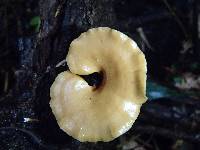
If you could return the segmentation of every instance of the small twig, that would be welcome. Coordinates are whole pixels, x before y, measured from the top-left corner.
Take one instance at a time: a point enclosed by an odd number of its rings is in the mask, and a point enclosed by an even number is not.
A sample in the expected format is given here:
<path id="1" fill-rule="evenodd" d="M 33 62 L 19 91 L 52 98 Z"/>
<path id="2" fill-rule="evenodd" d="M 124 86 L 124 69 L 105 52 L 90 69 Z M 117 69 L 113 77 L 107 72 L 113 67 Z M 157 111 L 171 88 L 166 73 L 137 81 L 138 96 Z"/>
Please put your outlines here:
<path id="1" fill-rule="evenodd" d="M 139 135 L 134 135 L 136 136 L 131 137 L 131 140 L 136 140 L 143 134 L 137 134 Z"/>
<path id="2" fill-rule="evenodd" d="M 5 94 L 6 93 L 8 89 L 8 81 L 9 83 L 8 76 L 8 72 L 5 72 L 5 76 L 4 89 Z"/>
<path id="3" fill-rule="evenodd" d="M 151 142 L 152 139 L 154 134 L 152 133 L 149 138 L 146 142 L 147 143 Z"/>
<path id="4" fill-rule="evenodd" d="M 149 49 L 153 50 L 153 48 L 150 44 L 144 32 L 142 27 L 139 27 L 136 29 L 139 34 L 139 35 L 142 40 L 147 46 Z"/>
<path id="5" fill-rule="evenodd" d="M 65 58 L 64 60 L 60 61 L 56 66 L 56 68 L 61 66 L 65 66 L 66 62 Z"/>
<path id="6" fill-rule="evenodd" d="M 52 145 L 46 144 L 43 143 L 41 138 L 33 133 L 33 132 L 27 130 L 22 128 L 12 127 L 2 127 L 1 126 L 0 131 L 11 130 L 13 130 L 17 132 L 21 132 L 25 134 L 26 135 L 27 135 L 33 139 L 35 143 L 36 143 L 41 147 L 47 149 L 51 149 L 52 150 L 57 149 L 57 147 Z"/>
<path id="7" fill-rule="evenodd" d="M 154 139 L 152 140 L 155 147 L 155 150 L 160 150 L 160 149 L 156 141 Z"/>
<path id="8" fill-rule="evenodd" d="M 145 146 L 149 148 L 153 148 L 152 147 L 149 143 L 151 141 L 152 137 L 153 134 L 151 134 L 150 138 L 146 141 L 144 141 L 138 138 L 137 141 L 141 143 L 143 147 L 144 146 Z"/>
<path id="9" fill-rule="evenodd" d="M 180 27 L 183 32 L 185 37 L 188 38 L 189 37 L 188 33 L 187 33 L 185 28 L 179 17 L 177 16 L 174 10 L 170 5 L 167 0 L 162 0 L 164 4 L 165 4 L 167 8 L 174 18 L 177 23 Z"/>
<path id="10" fill-rule="evenodd" d="M 24 118 L 23 122 L 39 122 L 39 120 L 34 118 Z"/>

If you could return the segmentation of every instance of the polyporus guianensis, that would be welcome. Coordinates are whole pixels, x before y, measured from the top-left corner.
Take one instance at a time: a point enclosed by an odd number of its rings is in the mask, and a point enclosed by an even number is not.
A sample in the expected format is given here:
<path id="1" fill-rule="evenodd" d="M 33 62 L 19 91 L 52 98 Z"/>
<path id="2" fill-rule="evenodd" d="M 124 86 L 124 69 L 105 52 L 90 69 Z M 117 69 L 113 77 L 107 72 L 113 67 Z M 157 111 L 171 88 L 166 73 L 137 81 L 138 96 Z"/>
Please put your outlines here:
<path id="1" fill-rule="evenodd" d="M 58 123 L 61 129 L 79 141 L 88 141 L 92 142 L 101 141 L 110 141 L 121 135 L 130 129 L 139 114 L 141 105 L 147 100 L 146 93 L 146 72 L 147 72 L 145 56 L 134 41 L 124 34 L 108 27 L 101 27 L 90 29 L 86 32 L 81 34 L 78 38 L 72 41 L 66 60 L 70 71 L 66 71 L 59 74 L 51 87 L 50 92 L 51 100 L 50 105 Z M 81 77 L 78 75 L 88 75 L 95 72 L 102 72 L 103 76 L 103 80 L 99 87 L 89 86 L 87 82 Z"/>

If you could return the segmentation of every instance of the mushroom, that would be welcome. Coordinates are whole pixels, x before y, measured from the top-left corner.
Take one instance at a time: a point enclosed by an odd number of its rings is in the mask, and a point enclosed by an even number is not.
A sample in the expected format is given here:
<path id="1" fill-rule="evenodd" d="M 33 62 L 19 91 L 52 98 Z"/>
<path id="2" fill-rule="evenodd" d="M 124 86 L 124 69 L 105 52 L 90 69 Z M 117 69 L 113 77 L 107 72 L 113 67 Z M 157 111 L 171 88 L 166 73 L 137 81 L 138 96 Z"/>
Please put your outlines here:
<path id="1" fill-rule="evenodd" d="M 90 29 L 87 32 L 83 33 L 76 39 L 72 41 L 66 60 L 70 71 L 66 71 L 59 74 L 51 87 L 50 92 L 51 99 L 50 104 L 51 108 L 60 128 L 69 135 L 82 142 L 86 141 L 93 142 L 102 141 L 107 142 L 116 138 L 129 130 L 135 121 L 139 114 L 141 105 L 147 100 L 146 93 L 146 72 L 147 72 L 145 56 L 134 41 L 124 34 L 116 30 L 105 27 L 100 27 L 96 28 Z M 98 87 L 88 85 L 88 84 L 80 75 L 88 75 L 96 72 L 103 73 L 103 80 Z"/>

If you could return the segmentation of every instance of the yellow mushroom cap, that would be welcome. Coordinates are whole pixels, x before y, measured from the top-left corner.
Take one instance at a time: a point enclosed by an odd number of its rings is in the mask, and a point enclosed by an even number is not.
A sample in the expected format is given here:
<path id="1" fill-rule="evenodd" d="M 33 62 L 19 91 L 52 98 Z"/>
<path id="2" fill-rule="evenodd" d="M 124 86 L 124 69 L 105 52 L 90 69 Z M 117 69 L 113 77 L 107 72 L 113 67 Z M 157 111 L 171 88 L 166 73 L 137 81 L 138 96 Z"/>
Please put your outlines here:
<path id="1" fill-rule="evenodd" d="M 58 123 L 61 129 L 79 141 L 88 141 L 92 142 L 103 141 L 110 141 L 121 135 L 130 129 L 132 125 L 135 121 L 139 114 L 141 105 L 147 100 L 146 95 L 146 72 L 147 72 L 145 56 L 134 41 L 124 34 L 108 27 L 100 27 L 91 29 L 81 35 L 71 43 L 66 60 L 70 71 L 66 71 L 59 74 L 56 78 L 50 90 L 50 94 L 51 98 L 50 105 Z M 88 85 L 88 83 L 78 75 L 88 75 L 95 72 L 103 72 L 103 80 L 100 87 L 96 88 Z"/>

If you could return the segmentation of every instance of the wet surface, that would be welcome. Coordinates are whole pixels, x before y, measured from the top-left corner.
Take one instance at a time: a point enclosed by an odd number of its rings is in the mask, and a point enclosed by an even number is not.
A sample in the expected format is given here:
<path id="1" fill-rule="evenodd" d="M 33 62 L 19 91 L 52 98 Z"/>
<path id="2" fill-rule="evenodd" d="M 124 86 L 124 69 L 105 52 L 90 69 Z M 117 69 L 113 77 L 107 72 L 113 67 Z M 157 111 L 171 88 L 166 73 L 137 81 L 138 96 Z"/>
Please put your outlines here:
<path id="1" fill-rule="evenodd" d="M 184 25 L 184 31 L 161 1 L 152 1 L 142 0 L 135 3 L 131 1 L 113 1 L 103 0 L 94 2 L 86 0 L 81 1 L 75 0 L 58 1 L 56 0 L 46 0 L 40 2 L 41 25 L 40 32 L 34 35 L 14 34 L 18 30 L 13 28 L 12 34 L 9 34 L 9 46 L 4 45 L 5 35 L 0 37 L 1 44 L 0 65 L 1 63 L 0 76 L 0 92 L 1 96 L 0 101 L 0 148 L 7 149 L 31 149 L 29 150 L 41 149 L 116 149 L 120 142 L 121 138 L 127 138 L 140 133 L 145 132 L 148 137 L 153 133 L 162 137 L 165 135 L 166 131 L 170 133 L 177 132 L 176 138 L 184 138 L 195 142 L 200 141 L 199 129 L 198 124 L 200 123 L 198 110 L 200 109 L 198 101 L 193 100 L 187 101 L 187 98 L 175 100 L 170 97 L 145 104 L 138 119 L 132 129 L 126 134 L 109 143 L 95 143 L 97 144 L 82 143 L 72 138 L 60 130 L 52 113 L 49 104 L 50 98 L 49 93 L 49 89 L 55 78 L 62 71 L 67 70 L 67 66 L 54 67 L 60 62 L 65 59 L 69 45 L 73 39 L 78 37 L 80 33 L 92 27 L 103 26 L 108 26 L 119 30 L 128 35 L 136 41 L 146 55 L 148 66 L 148 75 L 160 79 L 167 74 L 163 68 L 177 62 L 182 48 L 182 41 L 188 40 L 184 32 L 189 33 L 189 39 L 190 41 L 193 28 L 192 17 L 186 14 L 192 13 L 192 2 L 186 0 L 182 1 L 177 0 L 175 1 L 170 0 L 169 3 L 176 8 L 176 11 Z M 92 85 L 98 85 L 101 81 L 98 75 L 95 74 L 85 78 Z M 139 32 L 138 27 L 142 28 L 148 40 L 150 46 L 143 41 Z M 5 72 L 9 72 L 9 82 L 8 89 L 4 93 L 5 82 L 4 84 Z M 191 58 L 198 58 L 190 54 L 182 65 L 187 67 L 188 63 Z M 3 55 L 4 48 L 9 49 L 9 55 Z M 157 93 L 152 93 L 159 98 L 164 98 Z M 157 128 L 161 129 L 159 133 L 155 132 Z M 0 31 L 4 30 L 0 23 Z M 30 118 L 27 123 L 24 118 Z M 170 149 L 167 143 L 165 149 Z M 173 135 L 168 134 L 170 139 Z M 187 133 L 188 129 L 192 132 Z M 188 122 L 194 122 L 192 125 Z M 192 106 L 196 106 L 194 110 Z M 24 28 L 20 30 L 24 31 Z M 170 132 L 166 129 L 170 129 Z"/>

